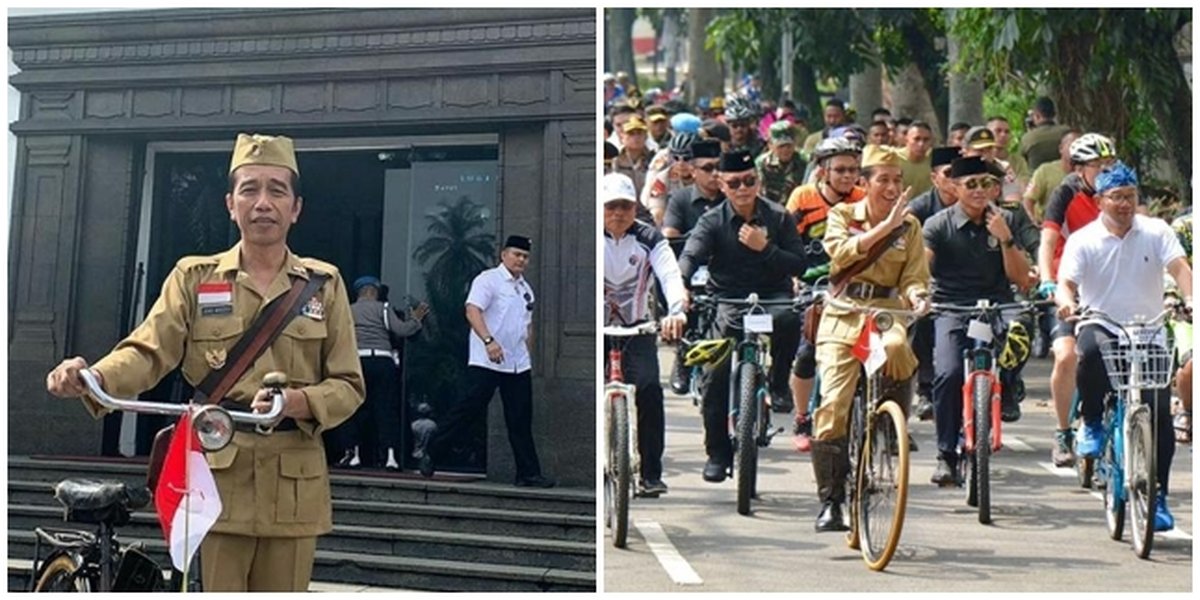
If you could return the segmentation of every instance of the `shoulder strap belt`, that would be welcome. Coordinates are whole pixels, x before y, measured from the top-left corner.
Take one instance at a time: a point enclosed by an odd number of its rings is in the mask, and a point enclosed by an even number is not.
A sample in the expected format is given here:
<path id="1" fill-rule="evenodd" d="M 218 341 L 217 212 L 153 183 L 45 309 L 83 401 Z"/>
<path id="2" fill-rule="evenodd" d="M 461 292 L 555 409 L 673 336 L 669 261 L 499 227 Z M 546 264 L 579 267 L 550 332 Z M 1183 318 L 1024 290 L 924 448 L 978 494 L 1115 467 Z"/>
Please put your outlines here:
<path id="1" fill-rule="evenodd" d="M 195 400 L 200 403 L 215 403 L 220 401 L 248 369 L 275 340 L 291 320 L 298 315 L 301 309 L 325 282 L 329 276 L 310 271 L 310 277 L 306 283 L 301 277 L 293 277 L 293 284 L 288 293 L 273 300 L 260 314 L 235 345 L 222 368 L 210 372 L 196 388 Z"/>
<path id="2" fill-rule="evenodd" d="M 870 248 L 866 256 L 838 273 L 832 276 L 830 281 L 833 295 L 837 296 L 841 294 L 852 278 L 860 273 L 877 261 L 886 250 L 900 237 L 906 233 L 910 225 L 907 221 L 891 232 L 882 240 Z"/>

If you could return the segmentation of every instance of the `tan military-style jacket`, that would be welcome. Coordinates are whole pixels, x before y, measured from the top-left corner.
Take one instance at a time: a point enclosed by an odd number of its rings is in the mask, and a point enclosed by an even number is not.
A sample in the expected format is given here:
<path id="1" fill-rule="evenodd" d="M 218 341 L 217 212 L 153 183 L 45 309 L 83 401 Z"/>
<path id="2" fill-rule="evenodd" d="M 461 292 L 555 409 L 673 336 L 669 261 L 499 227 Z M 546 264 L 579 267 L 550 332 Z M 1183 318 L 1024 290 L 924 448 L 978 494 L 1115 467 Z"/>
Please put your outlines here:
<path id="1" fill-rule="evenodd" d="M 208 455 L 224 508 L 213 532 L 269 537 L 305 537 L 329 532 L 332 528 L 329 483 L 321 432 L 344 422 L 362 404 L 365 392 L 347 292 L 336 267 L 315 259 L 297 257 L 288 250 L 284 265 L 263 298 L 254 287 L 248 274 L 240 269 L 240 243 L 222 254 L 181 258 L 164 283 L 161 294 L 142 324 L 91 368 L 102 374 L 106 391 L 116 397 L 133 397 L 150 388 L 180 363 L 185 379 L 197 386 L 211 370 L 221 366 L 221 362 L 266 305 L 291 289 L 290 274 L 308 280 L 310 269 L 330 276 L 325 284 L 225 397 L 248 407 L 268 371 L 286 372 L 290 386 L 305 391 L 313 420 L 298 422 L 298 429 L 269 435 L 238 431 L 229 447 Z M 212 295 L 202 308 L 198 295 L 200 284 L 230 284 L 229 302 L 212 303 Z M 104 411 L 90 399 L 84 398 L 91 412 L 98 418 Z"/>
<path id="2" fill-rule="evenodd" d="M 850 280 L 898 289 L 899 297 L 853 301 L 883 308 L 907 309 L 904 299 L 914 290 L 929 291 L 930 276 L 920 221 L 915 216 L 909 215 L 905 218 L 908 228 L 877 261 Z M 857 238 L 871 228 L 867 220 L 867 199 L 860 202 L 836 205 L 829 210 L 824 246 L 831 259 L 831 276 L 866 257 L 866 249 L 861 253 L 857 248 Z M 818 331 L 818 343 L 832 342 L 848 345 L 855 343 L 862 329 L 865 315 L 858 313 L 849 313 L 831 306 L 826 306 Z"/>

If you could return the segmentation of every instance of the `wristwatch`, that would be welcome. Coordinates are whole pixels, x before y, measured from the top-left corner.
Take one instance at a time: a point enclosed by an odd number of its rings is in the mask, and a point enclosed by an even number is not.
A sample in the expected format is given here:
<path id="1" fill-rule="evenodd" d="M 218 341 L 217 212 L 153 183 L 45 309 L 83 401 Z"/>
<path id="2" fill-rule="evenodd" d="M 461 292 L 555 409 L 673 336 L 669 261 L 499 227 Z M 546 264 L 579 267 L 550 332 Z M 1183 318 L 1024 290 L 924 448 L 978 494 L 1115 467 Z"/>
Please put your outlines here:
<path id="1" fill-rule="evenodd" d="M 493 342 L 495 338 L 489 335 L 482 340 L 485 346 Z"/>

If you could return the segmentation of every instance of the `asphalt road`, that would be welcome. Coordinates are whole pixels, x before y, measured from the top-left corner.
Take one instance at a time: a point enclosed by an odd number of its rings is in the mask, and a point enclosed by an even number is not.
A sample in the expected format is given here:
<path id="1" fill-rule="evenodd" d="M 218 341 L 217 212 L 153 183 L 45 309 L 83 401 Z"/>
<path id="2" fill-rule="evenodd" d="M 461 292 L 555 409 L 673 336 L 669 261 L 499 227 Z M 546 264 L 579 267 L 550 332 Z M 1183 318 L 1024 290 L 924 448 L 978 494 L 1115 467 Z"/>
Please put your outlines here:
<path id="1" fill-rule="evenodd" d="M 702 426 L 697 408 L 687 399 L 673 395 L 667 386 L 667 444 L 664 478 L 671 492 L 657 499 L 635 499 L 631 506 L 631 528 L 627 549 L 615 549 L 606 534 L 603 558 L 604 590 L 613 592 L 734 591 L 981 592 L 1192 591 L 1192 454 L 1190 446 L 1178 446 L 1173 466 L 1169 504 L 1177 520 L 1177 529 L 1156 536 L 1150 560 L 1139 560 L 1132 551 L 1127 525 L 1123 542 L 1108 539 L 1101 498 L 1078 486 L 1073 470 L 1055 469 L 1049 459 L 1054 421 L 1048 399 L 1049 361 L 1034 359 L 1026 369 L 1028 393 L 1021 421 L 1004 426 L 1006 448 L 992 458 L 993 525 L 981 525 L 959 489 L 939 489 L 928 482 L 936 464 L 933 422 L 909 423 L 920 450 L 911 455 L 910 495 L 900 548 L 885 572 L 869 572 L 858 552 L 847 549 L 842 533 L 814 533 L 813 524 L 819 508 L 809 455 L 794 452 L 790 438 L 790 416 L 775 414 L 772 422 L 789 428 L 760 453 L 758 498 L 749 517 L 736 514 L 734 480 L 718 484 L 704 482 L 700 475 L 704 462 Z M 668 351 L 659 352 L 665 378 L 671 360 Z"/>

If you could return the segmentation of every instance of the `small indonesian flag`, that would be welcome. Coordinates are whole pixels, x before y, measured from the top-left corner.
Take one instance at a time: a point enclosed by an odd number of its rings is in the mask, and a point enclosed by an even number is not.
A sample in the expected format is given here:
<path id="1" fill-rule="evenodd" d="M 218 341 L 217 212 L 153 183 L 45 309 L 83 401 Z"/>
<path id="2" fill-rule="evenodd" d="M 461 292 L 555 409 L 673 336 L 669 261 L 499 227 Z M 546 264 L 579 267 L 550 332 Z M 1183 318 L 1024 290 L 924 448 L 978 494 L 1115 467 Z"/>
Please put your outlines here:
<path id="1" fill-rule="evenodd" d="M 232 284 L 227 282 L 219 282 L 217 283 L 203 283 L 197 286 L 197 297 L 199 305 L 227 304 L 232 302 Z"/>
<path id="2" fill-rule="evenodd" d="M 851 350 L 852 355 L 863 363 L 867 375 L 872 375 L 886 362 L 886 353 L 881 335 L 875 325 L 874 315 L 868 314 L 861 332 L 855 344 Z"/>
<path id="3" fill-rule="evenodd" d="M 206 461 L 196 435 L 192 429 L 190 413 L 185 413 L 176 425 L 154 494 L 156 510 L 175 568 L 183 572 L 198 549 L 203 538 L 216 522 L 223 509 L 213 476 Z"/>

